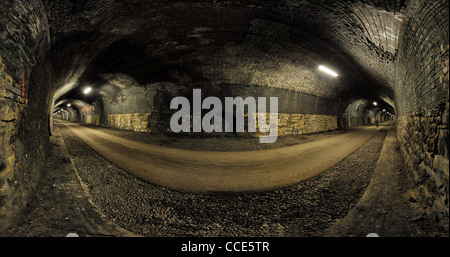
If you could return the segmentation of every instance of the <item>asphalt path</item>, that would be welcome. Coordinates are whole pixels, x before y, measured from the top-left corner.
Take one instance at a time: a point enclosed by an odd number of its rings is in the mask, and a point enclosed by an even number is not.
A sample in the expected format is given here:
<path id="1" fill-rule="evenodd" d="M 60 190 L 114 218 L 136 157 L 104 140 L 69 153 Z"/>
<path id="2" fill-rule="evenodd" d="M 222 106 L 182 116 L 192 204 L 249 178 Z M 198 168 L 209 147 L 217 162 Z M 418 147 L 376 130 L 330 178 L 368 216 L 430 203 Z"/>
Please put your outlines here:
<path id="1" fill-rule="evenodd" d="M 233 192 L 256 191 L 276 188 L 296 183 L 319 174 L 342 160 L 360 147 L 375 135 L 382 127 L 368 126 L 361 127 L 343 134 L 302 144 L 267 150 L 236 152 L 196 151 L 166 147 L 148 144 L 118 137 L 98 130 L 94 128 L 82 126 L 76 123 L 62 121 L 58 123 L 67 128 L 98 153 L 118 167 L 141 179 L 166 187 L 181 191 L 202 193 L 211 192 Z"/>

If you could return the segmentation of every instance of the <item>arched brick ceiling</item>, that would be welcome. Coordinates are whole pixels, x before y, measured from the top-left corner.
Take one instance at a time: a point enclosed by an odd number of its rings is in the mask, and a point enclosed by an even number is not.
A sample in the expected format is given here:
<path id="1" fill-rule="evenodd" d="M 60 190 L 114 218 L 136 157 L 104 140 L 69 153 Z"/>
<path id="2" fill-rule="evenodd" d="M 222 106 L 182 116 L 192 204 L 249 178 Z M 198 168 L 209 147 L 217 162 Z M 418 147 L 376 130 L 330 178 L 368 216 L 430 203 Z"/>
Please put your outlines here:
<path id="1" fill-rule="evenodd" d="M 107 83 L 101 75 L 105 73 L 121 73 L 133 76 L 138 83 L 149 83 L 157 81 L 176 81 L 180 83 L 246 83 L 282 87 L 329 98 L 340 97 L 368 97 L 372 95 L 393 104 L 394 61 L 396 57 L 401 26 L 404 20 L 405 1 L 324 1 L 318 0 L 300 1 L 251 1 L 242 3 L 231 1 L 159 1 L 155 2 L 137 1 L 87 1 L 44 1 L 49 15 L 48 19 L 55 65 L 60 67 L 60 76 L 73 78 L 79 82 L 65 88 L 62 93 L 84 83 L 100 84 Z M 314 66 L 321 62 L 326 63 L 336 68 L 342 76 L 339 81 L 322 80 L 313 74 Z"/>

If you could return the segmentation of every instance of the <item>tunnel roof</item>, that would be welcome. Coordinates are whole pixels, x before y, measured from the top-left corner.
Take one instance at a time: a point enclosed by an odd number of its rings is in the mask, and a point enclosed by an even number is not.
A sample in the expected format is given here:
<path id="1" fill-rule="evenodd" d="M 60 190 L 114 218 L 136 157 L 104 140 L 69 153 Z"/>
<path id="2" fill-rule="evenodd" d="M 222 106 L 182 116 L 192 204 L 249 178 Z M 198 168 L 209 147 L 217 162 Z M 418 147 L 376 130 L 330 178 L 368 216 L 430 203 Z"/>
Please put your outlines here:
<path id="1" fill-rule="evenodd" d="M 48 20 L 55 65 L 63 66 L 62 75 L 71 83 L 60 91 L 57 98 L 83 98 L 78 87 L 87 85 L 98 86 L 105 84 L 116 84 L 121 75 L 105 78 L 105 74 L 124 74 L 131 77 L 141 85 L 163 81 L 169 81 L 184 85 L 209 84 L 246 84 L 284 88 L 329 98 L 371 98 L 393 104 L 393 63 L 397 57 L 398 40 L 407 10 L 405 1 L 322 1 L 318 0 L 298 1 L 250 1 L 246 2 L 224 1 L 161 1 L 153 2 L 134 0 L 130 1 L 74 1 L 62 2 L 44 1 L 49 14 Z M 321 64 L 327 64 L 338 72 L 339 77 L 333 80 L 315 69 Z"/>

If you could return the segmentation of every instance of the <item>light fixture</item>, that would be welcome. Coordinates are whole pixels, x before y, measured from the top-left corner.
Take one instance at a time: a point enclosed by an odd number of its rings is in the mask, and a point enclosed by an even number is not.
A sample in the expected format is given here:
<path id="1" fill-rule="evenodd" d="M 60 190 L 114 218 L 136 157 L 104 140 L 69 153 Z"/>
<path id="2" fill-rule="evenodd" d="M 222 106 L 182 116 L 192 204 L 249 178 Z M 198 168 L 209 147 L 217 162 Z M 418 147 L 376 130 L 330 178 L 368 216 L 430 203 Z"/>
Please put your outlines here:
<path id="1" fill-rule="evenodd" d="M 70 102 L 68 105 L 67 103 L 67 107 L 70 107 L 71 106 Z"/>
<path id="2" fill-rule="evenodd" d="M 337 73 L 328 68 L 324 66 L 321 65 L 317 68 L 320 70 L 334 77 L 337 77 L 338 75 Z"/>
<path id="3" fill-rule="evenodd" d="M 84 89 L 83 93 L 84 91 L 84 94 L 88 94 L 92 89 L 91 87 L 86 87 L 88 88 Z"/>
<path id="4" fill-rule="evenodd" d="M 387 110 L 383 109 L 383 113 L 384 112 Z"/>
<path id="5" fill-rule="evenodd" d="M 373 102 L 373 105 L 377 106 L 377 102 Z"/>

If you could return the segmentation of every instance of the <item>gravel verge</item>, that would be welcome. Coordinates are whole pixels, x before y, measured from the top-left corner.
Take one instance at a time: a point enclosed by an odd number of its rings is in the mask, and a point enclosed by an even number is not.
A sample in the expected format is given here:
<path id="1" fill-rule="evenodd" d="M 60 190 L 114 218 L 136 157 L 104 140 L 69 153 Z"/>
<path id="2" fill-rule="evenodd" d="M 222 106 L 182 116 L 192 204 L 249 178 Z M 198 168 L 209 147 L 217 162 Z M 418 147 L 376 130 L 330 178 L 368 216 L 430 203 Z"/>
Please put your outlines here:
<path id="1" fill-rule="evenodd" d="M 387 129 L 383 129 L 361 147 L 342 161 L 319 175 L 291 186 L 256 193 L 204 195 L 179 192 L 140 180 L 111 164 L 62 126 L 61 131 L 73 162 L 77 169 L 80 177 L 87 186 L 94 203 L 108 219 L 125 229 L 144 236 L 191 236 L 198 237 L 213 236 L 252 237 L 267 236 L 318 236 L 327 228 L 343 217 L 355 206 L 367 187 L 377 162 Z M 232 140 L 232 143 L 222 142 L 222 146 L 228 144 L 240 149 L 245 149 L 249 147 L 239 145 L 242 140 Z M 144 142 L 145 134 L 138 136 L 131 131 L 127 137 Z M 165 146 L 180 147 L 179 141 L 165 141 Z M 111 130 L 110 134 L 119 133 L 122 137 L 128 132 Z"/>

